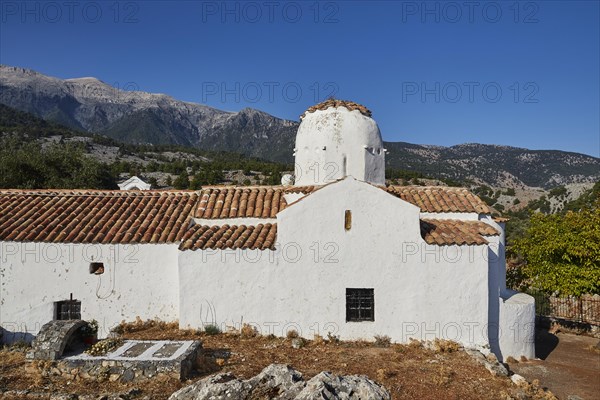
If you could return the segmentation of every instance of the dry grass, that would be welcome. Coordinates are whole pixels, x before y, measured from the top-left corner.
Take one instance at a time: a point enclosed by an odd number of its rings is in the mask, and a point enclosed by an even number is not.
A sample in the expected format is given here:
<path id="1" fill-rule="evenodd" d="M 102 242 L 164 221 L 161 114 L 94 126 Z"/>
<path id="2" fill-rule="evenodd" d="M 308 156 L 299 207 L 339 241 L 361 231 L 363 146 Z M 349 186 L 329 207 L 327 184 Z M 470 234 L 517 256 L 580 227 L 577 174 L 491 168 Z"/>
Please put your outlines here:
<path id="1" fill-rule="evenodd" d="M 593 353 L 600 354 L 600 348 L 596 345 L 589 345 L 587 349 Z"/>
<path id="2" fill-rule="evenodd" d="M 445 353 L 451 353 L 456 352 L 462 349 L 462 346 L 456 342 L 449 340 L 439 339 L 435 339 L 433 343 L 434 350 L 438 352 Z"/>
<path id="3" fill-rule="evenodd" d="M 494 377 L 483 367 L 475 362 L 464 352 L 456 350 L 455 345 L 443 342 L 439 344 L 439 351 L 426 349 L 418 341 L 406 345 L 392 344 L 387 347 L 377 347 L 376 343 L 359 341 L 353 342 L 341 341 L 331 334 L 328 340 L 318 335 L 312 340 L 306 340 L 302 348 L 292 348 L 292 341 L 296 338 L 283 338 L 256 335 L 248 331 L 232 332 L 210 335 L 194 330 L 180 330 L 173 324 L 159 322 L 137 321 L 133 323 L 121 325 L 120 330 L 124 339 L 155 340 L 203 340 L 204 356 L 212 361 L 204 375 L 217 371 L 230 372 L 241 378 L 250 378 L 272 363 L 289 364 L 302 373 L 307 379 L 324 370 L 343 375 L 357 374 L 366 376 L 384 385 L 395 399 L 503 399 L 512 397 L 516 389 L 508 378 Z M 57 376 L 44 377 L 24 359 L 24 353 L 3 351 L 0 355 L 0 388 L 36 390 L 40 391 L 84 394 L 123 393 L 134 387 L 141 389 L 141 397 L 148 396 L 153 399 L 166 399 L 174 391 L 186 384 L 173 380 L 163 382 L 131 383 L 75 381 L 69 382 Z M 543 399 L 541 394 L 533 394 L 530 399 Z M 37 368 L 52 368 L 41 365 Z"/>
<path id="4" fill-rule="evenodd" d="M 26 390 L 36 393 L 66 393 L 89 394 L 99 396 L 103 394 L 124 393 L 133 388 L 140 388 L 144 394 L 153 399 L 167 399 L 168 395 L 182 387 L 182 383 L 172 378 L 164 382 L 152 381 L 141 384 L 124 384 L 106 381 L 100 382 L 85 380 L 68 380 L 51 372 L 54 365 L 53 361 L 29 361 L 25 359 L 25 351 L 10 349 L 0 349 L 0 392 L 8 390 Z M 0 398 L 8 400 L 25 398 L 22 396 L 11 396 L 0 394 Z"/>
<path id="5" fill-rule="evenodd" d="M 247 339 L 257 337 L 259 333 L 258 332 L 257 328 L 251 325 L 247 324 L 243 324 L 243 325 L 240 331 L 240 336 L 243 338 Z"/>

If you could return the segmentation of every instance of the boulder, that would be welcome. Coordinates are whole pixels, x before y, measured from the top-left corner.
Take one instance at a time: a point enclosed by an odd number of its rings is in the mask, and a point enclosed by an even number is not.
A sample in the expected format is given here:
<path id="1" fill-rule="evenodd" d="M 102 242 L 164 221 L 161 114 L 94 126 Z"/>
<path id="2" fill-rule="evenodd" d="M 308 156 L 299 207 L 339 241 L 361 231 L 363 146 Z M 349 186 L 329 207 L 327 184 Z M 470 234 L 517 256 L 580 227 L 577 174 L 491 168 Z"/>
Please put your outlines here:
<path id="1" fill-rule="evenodd" d="M 295 395 L 304 387 L 304 382 L 302 374 L 287 365 L 281 364 L 271 364 L 254 377 L 245 381 L 253 388 L 252 392 L 253 396 L 263 395 L 267 398 L 276 398 L 282 400 L 293 399 Z"/>
<path id="2" fill-rule="evenodd" d="M 331 399 L 350 400 L 355 399 L 386 400 L 390 399 L 389 393 L 381 386 L 364 376 L 337 376 L 327 372 L 322 372 L 306 382 L 300 373 L 287 365 L 277 364 L 271 364 L 257 375 L 247 380 L 240 380 L 230 373 L 221 373 L 207 377 L 174 393 L 168 400 L 212 400 L 231 399 L 248 400 L 258 398 L 265 398 L 281 400 L 296 400 Z"/>
<path id="3" fill-rule="evenodd" d="M 349 376 L 337 376 L 327 372 L 321 372 L 307 382 L 304 388 L 294 399 L 299 400 L 337 399 L 344 400 L 357 400 L 361 399 L 388 400 L 391 398 L 389 393 L 383 387 L 372 381 L 365 376 L 359 376 L 355 375 Z"/>
<path id="4" fill-rule="evenodd" d="M 247 398 L 251 391 L 251 386 L 246 384 L 242 380 L 238 379 L 231 373 L 222 373 L 207 377 L 193 384 L 181 389 L 170 396 L 168 400 L 195 400 L 212 399 L 216 400 L 225 399 L 243 399 Z"/>

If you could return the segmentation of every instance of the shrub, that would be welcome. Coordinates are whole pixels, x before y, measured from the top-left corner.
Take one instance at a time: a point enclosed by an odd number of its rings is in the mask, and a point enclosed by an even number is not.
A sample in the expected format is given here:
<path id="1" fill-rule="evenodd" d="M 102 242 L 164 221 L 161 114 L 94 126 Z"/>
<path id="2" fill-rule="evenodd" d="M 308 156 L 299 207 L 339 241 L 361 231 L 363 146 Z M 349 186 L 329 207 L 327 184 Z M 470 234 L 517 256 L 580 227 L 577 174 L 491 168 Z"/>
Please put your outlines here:
<path id="1" fill-rule="evenodd" d="M 289 340 L 290 339 L 298 338 L 299 336 L 298 332 L 296 330 L 292 329 L 292 330 L 287 331 L 286 336 Z"/>
<path id="2" fill-rule="evenodd" d="M 300 337 L 298 338 L 296 338 L 292 339 L 292 347 L 298 349 L 305 347 L 306 343 L 305 339 L 304 339 Z"/>
<path id="3" fill-rule="evenodd" d="M 435 339 L 434 342 L 434 348 L 436 352 L 449 353 L 455 352 L 461 349 L 462 346 L 456 342 L 450 340 L 440 339 Z"/>
<path id="4" fill-rule="evenodd" d="M 244 323 L 241 329 L 240 334 L 242 338 L 252 338 L 257 337 L 259 333 L 256 327 L 246 323 Z"/>
<path id="5" fill-rule="evenodd" d="M 385 335 L 376 335 L 374 336 L 375 342 L 375 346 L 380 347 L 389 347 L 391 344 L 391 339 L 389 336 Z"/>
<path id="6" fill-rule="evenodd" d="M 331 332 L 328 332 L 327 336 L 330 343 L 332 343 L 336 344 L 340 342 L 340 338 L 339 335 L 332 334 Z"/>
<path id="7" fill-rule="evenodd" d="M 314 334 L 313 343 L 316 345 L 320 345 L 325 343 L 325 342 L 322 336 L 317 334 Z"/>
<path id="8" fill-rule="evenodd" d="M 213 336 L 211 335 L 216 335 L 221 333 L 221 329 L 218 326 L 214 325 L 208 325 L 204 327 L 204 332 L 208 335 Z"/>

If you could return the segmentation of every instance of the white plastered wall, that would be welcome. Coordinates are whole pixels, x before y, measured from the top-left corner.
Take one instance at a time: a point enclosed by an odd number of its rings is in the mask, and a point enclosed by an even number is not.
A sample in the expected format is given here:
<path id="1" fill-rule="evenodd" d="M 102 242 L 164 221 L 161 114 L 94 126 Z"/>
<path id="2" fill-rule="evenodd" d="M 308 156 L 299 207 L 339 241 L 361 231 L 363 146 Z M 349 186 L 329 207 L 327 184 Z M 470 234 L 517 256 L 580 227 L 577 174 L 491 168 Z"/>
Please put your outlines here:
<path id="1" fill-rule="evenodd" d="M 0 325 L 6 330 L 4 340 L 11 341 L 23 339 L 31 340 L 41 327 L 54 317 L 54 302 L 69 299 L 72 293 L 74 299 L 81 301 L 81 317 L 86 320 L 96 319 L 100 326 L 99 337 L 105 336 L 111 328 L 123 320 L 132 321 L 138 316 L 144 320 L 155 318 L 170 321 L 178 319 L 177 244 L 113 245 L 0 242 Z M 91 262 L 104 262 L 105 272 L 100 275 L 90 274 L 89 267 Z"/>
<path id="2" fill-rule="evenodd" d="M 394 341 L 407 342 L 410 338 L 423 339 L 446 337 L 470 346 L 487 346 L 488 280 L 487 246 L 428 246 L 420 236 L 418 208 L 371 185 L 348 178 L 314 192 L 278 214 L 277 251 L 210 250 L 181 252 L 179 258 L 181 290 L 181 327 L 200 327 L 207 324 L 238 327 L 243 323 L 253 324 L 263 333 L 285 334 L 287 330 L 294 329 L 309 339 L 315 334 L 326 336 L 328 332 L 346 339 L 371 339 L 378 334 L 389 335 Z M 346 288 L 373 288 L 375 296 L 375 322 L 346 322 Z M 347 232 L 344 227 L 344 210 L 351 210 L 353 227 Z"/>
<path id="3" fill-rule="evenodd" d="M 499 360 L 503 361 L 510 356 L 518 360 L 522 355 L 528 358 L 535 358 L 535 302 L 533 297 L 526 294 L 513 291 L 506 288 L 505 231 L 504 223 L 498 223 L 488 216 L 483 216 L 481 220 L 495 228 L 501 235 L 486 237 L 489 242 L 489 286 L 490 290 L 488 335 L 490 342 L 490 347 Z"/>
<path id="4" fill-rule="evenodd" d="M 295 185 L 317 185 L 329 183 L 346 176 L 352 176 L 360 180 L 380 184 L 385 184 L 385 153 L 381 136 L 379 129 L 375 121 L 356 110 L 351 111 L 343 107 L 339 107 L 307 113 L 300 124 L 296 138 L 295 151 Z"/>

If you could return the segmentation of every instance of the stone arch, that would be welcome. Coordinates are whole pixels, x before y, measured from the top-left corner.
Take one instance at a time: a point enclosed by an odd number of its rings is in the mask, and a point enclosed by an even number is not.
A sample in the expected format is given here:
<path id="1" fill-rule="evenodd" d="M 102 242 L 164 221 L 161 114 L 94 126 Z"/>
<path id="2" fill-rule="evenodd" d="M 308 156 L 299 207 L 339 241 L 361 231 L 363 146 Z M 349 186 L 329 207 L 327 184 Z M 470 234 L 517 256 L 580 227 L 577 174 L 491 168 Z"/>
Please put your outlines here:
<path id="1" fill-rule="evenodd" d="M 77 339 L 75 335 L 79 328 L 85 326 L 88 322 L 81 320 L 54 320 L 44 324 L 32 344 L 32 351 L 28 354 L 28 358 L 33 359 L 56 360 L 60 358 L 68 344 Z"/>

